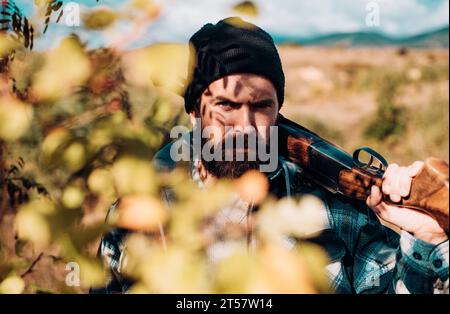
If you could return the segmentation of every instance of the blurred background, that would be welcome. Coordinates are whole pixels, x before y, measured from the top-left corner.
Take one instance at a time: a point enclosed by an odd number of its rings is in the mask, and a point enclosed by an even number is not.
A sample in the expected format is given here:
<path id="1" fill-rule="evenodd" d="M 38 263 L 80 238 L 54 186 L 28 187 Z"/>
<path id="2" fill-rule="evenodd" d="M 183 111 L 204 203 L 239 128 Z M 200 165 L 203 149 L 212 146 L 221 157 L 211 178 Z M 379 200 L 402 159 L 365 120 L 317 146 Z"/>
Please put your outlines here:
<path id="1" fill-rule="evenodd" d="M 371 146 L 392 162 L 404 164 L 431 156 L 449 160 L 449 101 L 448 46 L 449 2 L 445 0 L 350 0 L 332 1 L 256 0 L 250 1 L 210 0 L 89 0 L 69 1 L 47 0 L 2 0 L 0 6 L 0 186 L 2 190 L 0 202 L 0 279 L 14 278 L 2 286 L 5 291 L 86 292 L 86 287 L 67 287 L 64 283 L 66 261 L 76 260 L 92 271 L 93 282 L 101 280 L 99 263 L 92 262 L 106 209 L 118 196 L 136 192 L 133 187 L 125 188 L 123 182 L 133 182 L 135 173 L 156 175 L 146 166 L 129 166 L 126 162 L 131 158 L 138 163 L 149 159 L 168 138 L 170 127 L 176 124 L 188 124 L 181 97 L 182 85 L 186 78 L 187 42 L 190 36 L 203 25 L 231 16 L 239 16 L 263 28 L 272 35 L 279 49 L 286 77 L 286 95 L 282 113 L 287 117 L 307 127 L 350 152 L 361 146 Z M 49 209 L 36 215 L 29 215 L 17 222 L 16 215 L 24 205 L 34 200 L 35 195 L 52 195 L 56 208 L 73 209 L 68 212 Z M 91 229 L 88 237 L 80 239 L 74 235 L 87 226 Z M 62 236 L 62 230 L 73 225 L 73 237 Z M 152 184 L 148 189 L 139 193 L 156 193 Z M 58 271 L 48 273 L 49 267 L 56 267 Z"/>
<path id="2" fill-rule="evenodd" d="M 190 0 L 184 1 L 141 1 L 88 0 L 80 1 L 53 1 L 53 10 L 49 16 L 43 1 L 15 0 L 16 5 L 27 18 L 46 22 L 35 25 L 34 51 L 44 51 L 56 47 L 63 37 L 75 32 L 87 48 L 116 47 L 125 53 L 131 53 L 159 43 L 173 43 L 186 44 L 190 36 L 206 23 L 214 23 L 227 16 L 240 16 L 270 32 L 279 47 L 286 74 L 286 106 L 281 111 L 287 116 L 311 128 L 350 151 L 361 144 L 369 144 L 380 150 L 389 160 L 404 164 L 431 155 L 448 159 L 448 119 L 448 0 L 366 1 L 324 1 L 318 2 L 285 0 L 281 1 Z"/>

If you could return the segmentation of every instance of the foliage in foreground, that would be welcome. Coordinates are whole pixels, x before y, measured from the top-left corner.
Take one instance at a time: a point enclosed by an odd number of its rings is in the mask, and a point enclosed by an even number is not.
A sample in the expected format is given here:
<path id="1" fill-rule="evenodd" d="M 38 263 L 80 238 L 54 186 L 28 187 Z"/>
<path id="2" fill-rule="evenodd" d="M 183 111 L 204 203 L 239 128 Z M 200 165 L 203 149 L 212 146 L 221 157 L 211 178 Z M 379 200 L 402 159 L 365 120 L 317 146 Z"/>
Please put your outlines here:
<path id="1" fill-rule="evenodd" d="M 0 58 L 8 58 L 0 79 L 0 225 L 12 217 L 12 237 L 0 237 L 0 293 L 38 292 L 80 292 L 103 285 L 106 279 L 105 266 L 95 253 L 100 235 L 116 225 L 138 231 L 128 239 L 123 272 L 136 281 L 132 292 L 186 292 L 201 293 L 224 292 L 284 292 L 311 293 L 328 291 L 323 269 L 327 260 L 322 250 L 304 240 L 321 228 L 317 213 L 321 203 L 311 198 L 277 201 L 266 196 L 264 178 L 254 173 L 235 182 L 221 181 L 208 192 L 200 190 L 189 180 L 187 169 L 181 168 L 170 174 L 156 172 L 149 161 L 157 149 L 167 141 L 170 128 L 174 125 L 187 123 L 180 105 L 183 72 L 179 69 L 186 69 L 188 47 L 176 45 L 156 45 L 144 50 L 123 54 L 113 49 L 87 50 L 76 36 L 71 36 L 62 41 L 58 47 L 45 53 L 37 53 L 24 49 L 9 37 L 1 35 L 0 40 Z M 243 242 L 237 241 L 225 258 L 211 267 L 205 250 L 216 240 L 207 225 L 221 208 L 239 193 L 243 198 L 260 193 L 261 210 L 255 215 L 253 229 L 259 244 L 253 251 Z M 177 201 L 169 210 L 159 197 L 162 189 L 170 187 L 174 190 Z M 44 255 L 56 261 L 50 268 L 40 270 L 42 277 L 31 278 L 37 264 Z M 121 199 L 117 214 L 105 224 L 106 209 L 117 199 Z M 58 271 L 63 273 L 61 280 L 42 287 L 42 278 Z M 287 237 L 300 238 L 300 247 L 290 250 L 284 245 Z M 239 239 L 249 230 L 224 230 L 227 237 Z M 77 287 L 77 278 L 72 276 L 79 268 L 81 289 Z M 67 263 L 76 267 L 65 268 Z M 14 49 L 14 59 L 9 57 Z"/>

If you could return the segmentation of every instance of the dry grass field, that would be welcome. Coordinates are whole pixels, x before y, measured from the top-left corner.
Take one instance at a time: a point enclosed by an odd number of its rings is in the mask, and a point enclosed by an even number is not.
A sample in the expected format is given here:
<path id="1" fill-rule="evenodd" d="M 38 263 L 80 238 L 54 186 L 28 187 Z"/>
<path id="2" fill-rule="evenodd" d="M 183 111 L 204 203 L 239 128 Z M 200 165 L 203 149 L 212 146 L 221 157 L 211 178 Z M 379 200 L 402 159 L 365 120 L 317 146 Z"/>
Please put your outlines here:
<path id="1" fill-rule="evenodd" d="M 394 48 L 373 49 L 369 48 L 356 48 L 350 49 L 335 47 L 320 48 L 310 47 L 282 46 L 280 52 L 286 75 L 286 101 L 281 111 L 285 115 L 308 127 L 338 144 L 350 152 L 360 146 L 367 145 L 375 148 L 392 162 L 407 163 L 432 155 L 448 160 L 448 56 L 448 49 L 424 50 L 410 50 Z M 385 132 L 386 134 L 371 134 L 365 131 L 372 122 L 378 125 L 386 125 L 401 126 L 394 132 Z M 384 119 L 385 115 L 379 113 L 380 102 L 398 110 L 398 115 L 392 119 Z"/>

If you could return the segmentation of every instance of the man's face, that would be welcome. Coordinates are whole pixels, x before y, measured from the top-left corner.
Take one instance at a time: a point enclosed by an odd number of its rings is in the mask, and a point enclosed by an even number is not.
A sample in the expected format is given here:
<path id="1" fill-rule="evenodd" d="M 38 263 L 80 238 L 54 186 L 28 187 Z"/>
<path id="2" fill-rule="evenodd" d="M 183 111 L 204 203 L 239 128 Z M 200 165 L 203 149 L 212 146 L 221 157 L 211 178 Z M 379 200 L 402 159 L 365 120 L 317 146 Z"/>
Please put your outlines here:
<path id="1" fill-rule="evenodd" d="M 269 142 L 270 127 L 276 124 L 279 106 L 275 87 L 267 78 L 253 74 L 234 74 L 219 79 L 210 84 L 201 96 L 200 105 L 195 112 L 191 113 L 191 121 L 195 124 L 195 118 L 200 118 L 202 130 L 213 130 L 213 134 L 207 132 L 210 138 L 202 139 L 202 147 L 207 142 L 215 148 L 222 147 L 224 155 L 231 154 L 235 157 L 238 152 L 245 155 L 244 161 L 238 161 L 234 157 L 232 161 L 228 159 L 219 161 L 215 160 L 203 162 L 207 170 L 217 177 L 238 177 L 248 170 L 257 168 L 259 164 L 257 149 L 248 138 L 252 136 L 257 139 L 258 144 L 268 146 Z M 234 146 L 230 149 L 225 149 L 225 139 L 234 139 Z M 238 137 L 243 138 L 244 145 L 235 144 Z M 256 160 L 248 158 L 252 153 L 257 155 Z"/>

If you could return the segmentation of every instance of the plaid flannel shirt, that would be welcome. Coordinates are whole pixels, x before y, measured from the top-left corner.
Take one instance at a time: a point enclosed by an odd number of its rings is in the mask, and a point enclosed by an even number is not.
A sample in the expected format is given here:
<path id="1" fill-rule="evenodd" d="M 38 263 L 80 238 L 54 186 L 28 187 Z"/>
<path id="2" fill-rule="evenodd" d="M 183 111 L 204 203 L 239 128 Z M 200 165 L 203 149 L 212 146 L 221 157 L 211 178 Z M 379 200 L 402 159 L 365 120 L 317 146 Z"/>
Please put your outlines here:
<path id="1" fill-rule="evenodd" d="M 425 242 L 404 231 L 399 234 L 381 224 L 371 209 L 364 203 L 336 195 L 302 180 L 301 169 L 296 165 L 280 157 L 277 170 L 268 176 L 272 193 L 278 197 L 288 197 L 300 194 L 312 194 L 320 198 L 325 206 L 323 207 L 324 227 L 320 235 L 310 240 L 324 247 L 329 257 L 329 263 L 326 268 L 330 283 L 336 293 L 449 293 L 449 240 L 437 245 Z M 123 254 L 124 240 L 130 231 L 122 229 L 114 229 L 102 237 L 99 252 L 109 266 L 111 275 L 108 283 L 104 288 L 92 290 L 91 293 L 125 293 L 133 283 L 123 277 L 120 271 Z M 155 155 L 154 161 L 156 168 L 168 170 L 172 169 L 178 164 L 170 158 L 170 143 Z M 192 179 L 201 184 L 196 168 L 192 166 Z M 171 200 L 170 191 L 164 191 L 162 198 L 170 204 Z M 111 207 L 110 212 L 114 211 L 117 203 Z"/>

